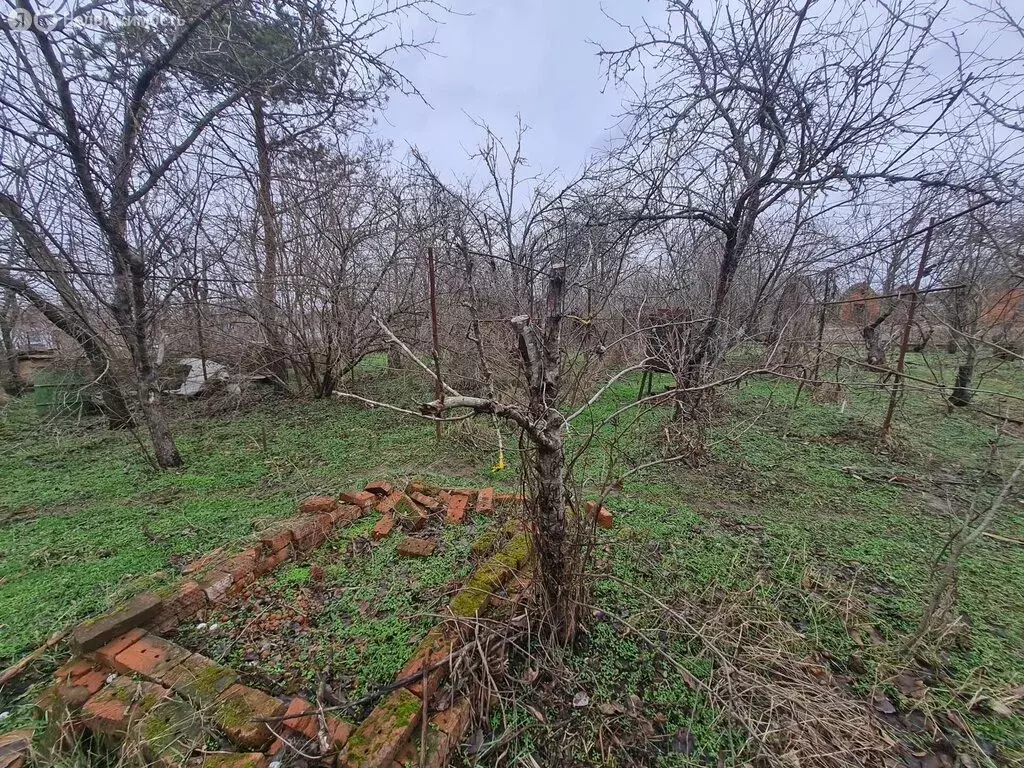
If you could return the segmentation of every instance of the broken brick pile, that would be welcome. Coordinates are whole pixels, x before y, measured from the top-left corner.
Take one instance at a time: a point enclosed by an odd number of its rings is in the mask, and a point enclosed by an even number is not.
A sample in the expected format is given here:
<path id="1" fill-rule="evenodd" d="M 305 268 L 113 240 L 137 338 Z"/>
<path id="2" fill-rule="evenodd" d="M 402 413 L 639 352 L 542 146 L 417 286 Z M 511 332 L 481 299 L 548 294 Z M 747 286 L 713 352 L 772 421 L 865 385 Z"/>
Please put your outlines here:
<path id="1" fill-rule="evenodd" d="M 437 543 L 422 535 L 430 522 L 458 525 L 467 522 L 467 513 L 472 505 L 476 512 L 483 514 L 492 514 L 494 510 L 493 499 L 493 489 L 444 489 L 419 481 L 412 481 L 403 489 L 394 489 L 389 483 L 374 483 L 366 489 L 383 497 L 376 504 L 376 509 L 382 516 L 373 529 L 373 539 L 378 540 L 386 538 L 399 526 L 409 535 L 397 546 L 398 555 L 406 557 L 425 557 L 431 555 Z"/>
<path id="2" fill-rule="evenodd" d="M 409 683 L 390 692 L 360 725 L 351 724 L 300 699 L 283 700 L 239 683 L 236 672 L 160 636 L 205 608 L 235 594 L 283 562 L 321 546 L 334 528 L 350 524 L 375 506 L 382 516 L 373 533 L 377 539 L 384 520 L 399 525 L 414 534 L 432 520 L 456 524 L 464 522 L 471 504 L 477 513 L 493 513 L 496 498 L 493 489 L 441 489 L 417 482 L 398 492 L 387 483 L 372 483 L 365 490 L 333 497 L 317 496 L 302 501 L 297 515 L 259 533 L 245 550 L 237 554 L 212 553 L 187 568 L 189 578 L 168 595 L 142 594 L 107 614 L 78 626 L 71 632 L 75 657 L 63 666 L 36 706 L 46 725 L 41 744 L 50 751 L 66 748 L 87 731 L 100 742 L 131 750 L 151 766 L 194 766 L 198 768 L 267 768 L 283 751 L 314 743 L 321 764 L 343 768 L 387 768 L 419 764 L 421 752 L 427 756 L 426 765 L 441 768 L 462 739 L 472 715 L 468 698 L 459 698 L 439 712 L 437 692 L 448 676 L 451 656 L 462 644 L 455 619 L 483 615 L 529 560 L 529 540 L 525 533 L 515 534 L 502 551 L 483 562 L 449 604 L 451 619 L 432 629 L 412 654 L 397 679 Z M 18 768 L 25 764 L 31 731 L 0 736 L 0 766 Z M 399 543 L 399 551 L 410 556 L 429 556 L 435 542 L 411 536 Z M 204 747 L 219 740 L 225 751 L 207 751 Z M 426 746 L 419 745 L 420 733 L 426 733 Z M 509 495 L 498 503 L 516 501 Z"/>

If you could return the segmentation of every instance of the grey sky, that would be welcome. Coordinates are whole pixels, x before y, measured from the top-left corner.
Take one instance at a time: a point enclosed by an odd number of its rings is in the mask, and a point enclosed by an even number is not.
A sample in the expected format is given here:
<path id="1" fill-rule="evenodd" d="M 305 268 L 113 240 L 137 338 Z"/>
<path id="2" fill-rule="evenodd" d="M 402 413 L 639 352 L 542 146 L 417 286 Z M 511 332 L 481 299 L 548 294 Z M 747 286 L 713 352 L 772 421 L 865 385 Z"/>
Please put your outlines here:
<path id="1" fill-rule="evenodd" d="M 395 142 L 397 155 L 411 145 L 418 146 L 441 174 L 466 174 L 472 168 L 467 156 L 482 136 L 472 119 L 485 121 L 503 139 L 514 136 L 517 112 L 529 128 L 524 149 L 533 171 L 559 171 L 571 175 L 593 149 L 604 144 L 620 110 L 621 96 L 603 82 L 595 46 L 587 43 L 588 38 L 608 44 L 625 41 L 625 33 L 605 17 L 597 0 L 483 0 L 456 2 L 454 9 L 470 15 L 450 16 L 436 31 L 436 56 L 407 56 L 397 61 L 400 68 L 423 92 L 431 106 L 410 98 L 395 97 L 380 120 L 379 132 Z M 644 13 L 663 13 L 663 5 L 642 0 L 614 0 L 606 5 L 617 20 L 635 21 Z M 428 25 L 416 31 L 429 33 Z"/>

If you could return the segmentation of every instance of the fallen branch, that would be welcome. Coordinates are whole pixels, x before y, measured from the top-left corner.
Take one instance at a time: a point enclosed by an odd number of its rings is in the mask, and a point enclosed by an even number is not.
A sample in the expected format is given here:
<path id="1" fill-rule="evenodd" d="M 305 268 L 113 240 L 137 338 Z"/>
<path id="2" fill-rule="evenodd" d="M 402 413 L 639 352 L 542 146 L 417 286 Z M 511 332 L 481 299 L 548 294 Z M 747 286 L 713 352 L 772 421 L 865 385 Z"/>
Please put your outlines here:
<path id="1" fill-rule="evenodd" d="M 22 674 L 30 665 L 47 651 L 55 646 L 65 638 L 71 629 L 65 628 L 52 635 L 46 642 L 0 673 L 0 687 L 8 684 Z"/>
<path id="2" fill-rule="evenodd" d="M 1007 537 L 988 532 L 982 532 L 982 536 L 997 541 L 1024 546 L 1024 540 L 1010 537 Z"/>

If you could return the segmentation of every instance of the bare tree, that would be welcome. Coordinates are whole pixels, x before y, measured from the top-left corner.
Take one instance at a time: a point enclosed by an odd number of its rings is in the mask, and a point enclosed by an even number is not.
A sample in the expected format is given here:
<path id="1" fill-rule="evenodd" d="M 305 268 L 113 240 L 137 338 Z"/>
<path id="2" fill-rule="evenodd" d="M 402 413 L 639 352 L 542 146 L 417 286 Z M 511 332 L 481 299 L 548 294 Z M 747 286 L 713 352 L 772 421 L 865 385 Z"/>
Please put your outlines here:
<path id="1" fill-rule="evenodd" d="M 925 78 L 922 66 L 932 17 L 912 2 L 835 4 L 809 0 L 794 4 L 777 0 L 752 0 L 716 5 L 707 13 L 685 0 L 668 0 L 666 25 L 635 28 L 629 46 L 601 51 L 611 77 L 639 94 L 631 103 L 632 125 L 619 154 L 620 166 L 632 179 L 637 215 L 658 222 L 690 222 L 696 238 L 718 253 L 717 266 L 703 300 L 686 358 L 677 374 L 678 387 L 698 392 L 729 348 L 729 338 L 742 338 L 744 328 L 730 328 L 725 317 L 737 276 L 757 241 L 758 228 L 772 212 L 786 212 L 793 232 L 859 197 L 878 183 L 943 184 L 942 174 L 928 171 L 925 163 L 944 122 L 962 91 L 954 76 L 937 81 Z"/>
<path id="2" fill-rule="evenodd" d="M 5 217 L 14 225 L 27 252 L 29 232 L 39 233 L 38 242 L 49 241 L 62 269 L 78 278 L 67 284 L 79 295 L 83 281 L 111 318 L 118 339 L 128 352 L 139 405 L 160 467 L 175 467 L 182 463 L 161 400 L 157 374 L 154 277 L 173 248 L 170 230 L 153 227 L 160 222 L 183 225 L 174 215 L 203 171 L 198 161 L 209 126 L 260 84 L 277 82 L 313 52 L 327 49 L 362 65 L 373 55 L 366 42 L 385 27 L 392 14 L 402 14 L 418 3 L 376 6 L 348 18 L 322 16 L 302 22 L 321 27 L 333 22 L 334 37 L 292 47 L 285 55 L 253 63 L 245 80 L 214 94 L 182 68 L 191 43 L 211 31 L 211 20 L 229 4 L 223 0 L 178 9 L 173 27 L 134 25 L 110 30 L 78 25 L 74 16 L 53 26 L 33 23 L 25 33 L 4 29 L 8 41 L 3 64 L 11 82 L 0 99 L 0 133 L 34 159 L 32 164 L 5 165 Z M 13 192 L 16 182 L 28 189 L 59 186 L 75 190 L 71 207 L 60 212 L 38 206 L 33 211 Z M 36 285 L 9 279 L 4 285 L 27 298 L 55 290 L 53 270 L 37 269 Z M 87 252 L 76 251 L 68 235 L 81 225 L 68 217 L 80 211 L 91 226 Z M 116 19 L 116 3 L 91 4 L 75 13 L 108 13 Z M 144 3 L 135 10 L 165 19 L 167 9 L 159 3 Z M 95 339 L 102 334 L 86 317 L 79 317 Z M 25 2 L 23 11 L 35 15 L 35 5 Z M 37 169 L 26 179 L 26 168 Z"/>

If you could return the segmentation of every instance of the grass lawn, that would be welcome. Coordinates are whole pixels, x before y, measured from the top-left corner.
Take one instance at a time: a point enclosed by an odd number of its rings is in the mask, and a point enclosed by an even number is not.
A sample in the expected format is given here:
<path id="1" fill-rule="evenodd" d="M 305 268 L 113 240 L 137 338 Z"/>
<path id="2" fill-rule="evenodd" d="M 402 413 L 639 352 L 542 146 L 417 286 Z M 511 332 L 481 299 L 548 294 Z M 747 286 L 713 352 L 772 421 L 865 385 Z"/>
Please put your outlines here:
<path id="1" fill-rule="evenodd" d="M 708 454 L 697 464 L 665 464 L 630 477 L 609 500 L 617 525 L 599 536 L 590 624 L 580 642 L 562 658 L 571 685 L 544 693 L 525 685 L 516 702 L 492 715 L 494 732 L 514 731 L 508 750 L 587 765 L 616 764 L 598 733 L 638 696 L 653 730 L 639 743 L 619 733 L 620 751 L 651 765 L 742 764 L 749 756 L 749 741 L 717 704 L 665 660 L 670 657 L 702 681 L 712 668 L 702 644 L 666 623 L 666 606 L 734 602 L 752 615 L 769 616 L 791 628 L 803 653 L 823 657 L 858 696 L 880 691 L 903 712 L 915 709 L 964 720 L 979 746 L 1005 759 L 1024 759 L 1024 717 L 1015 702 L 1008 713 L 991 704 L 1024 681 L 1024 547 L 1004 540 L 983 538 L 962 564 L 957 606 L 967 621 L 952 645 L 915 662 L 930 672 L 926 701 L 911 702 L 891 681 L 891 673 L 907 663 L 897 652 L 901 641 L 914 629 L 929 591 L 930 566 L 959 517 L 975 497 L 990 498 L 1021 453 L 1020 437 L 996 434 L 994 419 L 970 413 L 947 414 L 941 400 L 910 389 L 898 410 L 894 440 L 883 446 L 877 438 L 886 398 L 875 390 L 847 385 L 845 404 L 818 403 L 791 383 L 759 378 L 722 392 L 719 413 L 706 436 Z M 40 643 L 52 631 L 151 585 L 175 579 L 175 565 L 249 533 L 257 522 L 289 515 L 303 495 L 355 487 L 371 479 L 418 476 L 455 485 L 516 486 L 516 457 L 497 475 L 489 422 L 455 426 L 438 446 L 432 426 L 399 414 L 333 402 L 281 402 L 234 416 L 179 418 L 175 427 L 187 468 L 163 474 L 147 468 L 132 437 L 79 426 L 45 424 L 23 399 L 7 407 L 0 429 L 0 660 L 10 661 Z M 385 548 L 352 569 L 343 539 L 322 554 L 334 594 L 334 620 L 302 650 L 320 663 L 353 670 L 360 662 L 345 645 L 361 641 L 369 669 L 354 683 L 360 690 L 392 675 L 407 649 L 390 650 L 422 632 L 417 613 L 428 614 L 445 582 L 462 574 L 453 560 L 416 576 L 427 599 L 413 603 L 397 588 L 394 564 Z M 577 474 L 591 482 L 606 473 L 608 460 L 621 466 L 661 456 L 663 427 L 670 411 L 665 407 L 635 422 L 624 418 L 602 428 Z M 637 380 L 618 383 L 574 427 L 570 444 L 578 447 L 593 425 L 636 396 Z M 1024 507 L 1015 493 L 992 531 L 1008 539 L 1024 539 Z M 985 389 L 1024 394 L 1024 372 L 1005 364 L 983 380 Z M 308 588 L 302 568 L 279 574 L 273 590 L 282 599 Z M 0 691 L 0 710 L 15 706 L 14 724 L 25 717 L 21 692 L 14 699 Z M 941 356 L 929 355 L 930 364 L 912 357 L 910 372 L 927 378 Z M 383 596 L 382 608 L 362 616 L 367 595 Z M 297 666 L 282 662 L 279 682 L 294 678 Z M 570 703 L 581 690 L 594 706 L 574 708 Z M 1001 413 L 999 398 L 986 395 L 984 408 Z M 379 381 L 392 395 L 405 391 L 398 383 Z M 469 544 L 461 539 L 450 544 L 453 558 Z M 530 710 L 540 707 L 550 714 L 543 723 Z M 390 606 L 405 619 L 388 624 Z"/>

